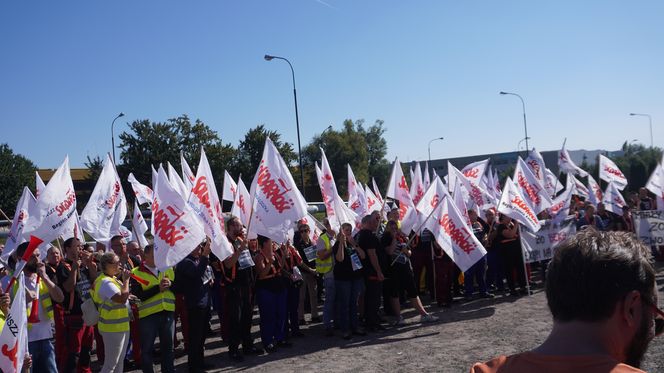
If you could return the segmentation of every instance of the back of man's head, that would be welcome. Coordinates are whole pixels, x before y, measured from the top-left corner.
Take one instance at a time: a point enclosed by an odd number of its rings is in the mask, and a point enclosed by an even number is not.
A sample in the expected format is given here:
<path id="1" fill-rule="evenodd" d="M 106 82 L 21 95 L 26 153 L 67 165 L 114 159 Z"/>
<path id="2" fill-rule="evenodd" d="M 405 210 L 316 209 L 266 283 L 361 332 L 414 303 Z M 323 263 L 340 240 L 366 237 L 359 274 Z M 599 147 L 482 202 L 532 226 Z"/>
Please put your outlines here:
<path id="1" fill-rule="evenodd" d="M 600 232 L 591 227 L 576 234 L 558 247 L 548 267 L 546 279 L 546 297 L 554 320 L 559 322 L 576 321 L 592 322 L 604 320 L 610 317 L 619 301 L 631 291 L 636 290 L 651 302 L 654 298 L 655 271 L 650 261 L 650 254 L 648 248 L 629 233 L 625 232 Z"/>

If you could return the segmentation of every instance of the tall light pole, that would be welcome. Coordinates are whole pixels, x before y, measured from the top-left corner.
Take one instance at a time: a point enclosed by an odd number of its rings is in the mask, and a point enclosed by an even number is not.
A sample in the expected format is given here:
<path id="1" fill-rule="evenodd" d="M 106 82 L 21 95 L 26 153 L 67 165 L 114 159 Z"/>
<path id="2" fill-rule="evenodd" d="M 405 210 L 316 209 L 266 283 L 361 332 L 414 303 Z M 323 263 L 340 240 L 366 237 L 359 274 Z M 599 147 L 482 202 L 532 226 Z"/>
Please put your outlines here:
<path id="1" fill-rule="evenodd" d="M 437 137 L 439 138 L 435 138 L 429 141 L 428 146 L 428 160 L 430 163 L 431 159 L 430 148 L 432 142 L 438 140 L 444 140 L 444 138 L 442 137 Z"/>
<path id="2" fill-rule="evenodd" d="M 631 113 L 628 115 L 633 116 L 643 116 L 648 117 L 649 121 L 650 129 L 650 147 L 653 148 L 653 143 L 652 124 L 652 119 L 651 115 L 647 114 L 635 113 Z"/>
<path id="3" fill-rule="evenodd" d="M 113 163 L 116 164 L 115 154 L 114 135 L 114 124 L 117 119 L 124 116 L 125 114 L 122 112 L 120 112 L 114 119 L 112 122 L 111 130 L 112 134 L 112 149 L 113 159 Z"/>
<path id="4" fill-rule="evenodd" d="M 299 166 L 300 170 L 300 174 L 302 193 L 306 200 L 306 195 L 305 190 L 303 168 L 302 157 L 300 135 L 299 122 L 299 118 L 297 102 L 297 98 L 295 80 L 294 70 L 289 60 L 285 58 L 277 56 L 267 55 L 267 53 L 264 57 L 265 61 L 270 61 L 273 59 L 278 59 L 283 60 L 287 62 L 291 70 L 292 75 L 293 89 L 295 109 L 296 123 L 298 146 Z"/>
<path id="5" fill-rule="evenodd" d="M 524 140 L 525 138 L 527 151 L 529 151 L 528 139 L 529 139 L 527 132 L 526 112 L 525 107 L 525 103 L 522 97 L 519 95 L 515 93 L 501 91 L 499 94 L 504 95 L 512 95 L 517 97 L 521 100 L 522 104 L 523 114 L 524 127 L 525 135 Z"/>

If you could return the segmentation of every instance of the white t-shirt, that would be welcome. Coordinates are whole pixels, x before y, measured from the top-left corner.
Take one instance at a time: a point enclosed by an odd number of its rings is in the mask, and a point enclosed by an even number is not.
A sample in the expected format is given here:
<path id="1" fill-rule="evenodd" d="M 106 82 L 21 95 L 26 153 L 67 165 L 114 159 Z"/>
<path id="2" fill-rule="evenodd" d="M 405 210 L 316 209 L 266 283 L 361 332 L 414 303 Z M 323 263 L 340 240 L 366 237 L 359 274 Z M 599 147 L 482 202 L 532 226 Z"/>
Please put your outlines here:
<path id="1" fill-rule="evenodd" d="M 49 320 L 45 310 L 43 309 L 41 299 L 37 301 L 40 323 L 33 323 L 31 328 L 28 329 L 28 342 L 38 341 L 46 339 L 51 339 L 53 336 L 53 321 Z M 38 294 L 39 292 L 36 280 L 38 276 L 34 275 L 30 277 L 25 277 L 25 286 L 27 290 L 34 292 Z M 28 301 L 28 318 L 31 314 L 32 302 Z"/>
<path id="2" fill-rule="evenodd" d="M 112 297 L 116 295 L 121 293 L 121 289 L 109 278 L 102 278 L 99 290 L 99 295 L 102 301 L 112 301 Z M 125 304 L 129 310 L 130 308 L 129 301 L 126 301 Z"/>

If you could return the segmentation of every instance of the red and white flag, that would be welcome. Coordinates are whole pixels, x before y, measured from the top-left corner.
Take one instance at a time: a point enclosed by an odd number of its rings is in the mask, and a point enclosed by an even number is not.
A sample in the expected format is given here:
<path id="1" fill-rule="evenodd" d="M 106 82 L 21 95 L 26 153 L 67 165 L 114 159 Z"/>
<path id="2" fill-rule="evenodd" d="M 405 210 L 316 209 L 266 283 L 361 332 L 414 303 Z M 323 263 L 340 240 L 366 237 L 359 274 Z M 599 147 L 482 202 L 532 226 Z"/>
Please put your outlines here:
<path id="1" fill-rule="evenodd" d="M 52 241 L 63 234 L 69 225 L 70 220 L 75 219 L 76 207 L 76 196 L 71 178 L 69 165 L 67 156 L 62 164 L 53 175 L 34 205 L 34 209 L 28 218 L 23 229 L 23 234 L 26 238 L 33 236 L 41 241 L 48 242 Z M 31 237 L 29 241 L 34 241 Z"/>
<path id="2" fill-rule="evenodd" d="M 539 152 L 534 148 L 529 152 L 527 159 L 526 157 L 525 163 L 534 176 L 543 187 L 546 183 L 546 176 L 545 172 L 546 168 L 543 158 Z"/>
<path id="3" fill-rule="evenodd" d="M 428 162 L 429 161 L 425 162 L 425 166 L 423 178 L 424 189 L 427 190 L 431 184 L 431 180 L 429 170 Z"/>
<path id="4" fill-rule="evenodd" d="M 532 172 L 526 163 L 519 156 L 517 162 L 514 174 L 514 179 L 517 183 L 517 187 L 536 214 L 550 207 L 554 203 L 542 185 Z"/>
<path id="5" fill-rule="evenodd" d="M 618 215 L 623 215 L 623 207 L 627 205 L 620 191 L 617 187 L 613 182 L 609 182 L 604 194 L 602 201 L 607 211 L 613 212 Z"/>
<path id="6" fill-rule="evenodd" d="M 40 194 L 41 194 L 45 187 L 45 184 L 39 174 L 38 171 L 35 171 L 36 180 L 35 197 L 36 198 L 38 198 Z"/>
<path id="7" fill-rule="evenodd" d="M 608 158 L 601 154 L 599 156 L 599 173 L 600 179 L 604 180 L 609 183 L 613 182 L 615 187 L 622 191 L 626 187 L 628 183 L 626 177 L 614 162 Z"/>
<path id="8" fill-rule="evenodd" d="M 465 223 L 469 226 L 471 226 L 470 217 L 469 219 L 468 210 L 464 198 L 461 183 L 459 179 L 457 179 L 455 185 L 453 195 L 454 204 L 459 211 Z"/>
<path id="9" fill-rule="evenodd" d="M 381 212 L 381 203 L 379 200 L 371 190 L 368 185 L 364 188 L 367 204 L 367 214 L 370 214 L 375 211 Z"/>
<path id="10" fill-rule="evenodd" d="M 425 221 L 438 205 L 438 204 L 444 197 L 448 195 L 446 187 L 442 182 L 439 177 L 436 176 L 422 198 L 415 207 L 419 213 L 419 219 L 418 226 L 422 226 Z"/>
<path id="11" fill-rule="evenodd" d="M 267 137 L 261 161 L 251 186 L 251 194 L 253 198 L 253 212 L 249 226 L 249 231 L 268 237 L 279 243 L 287 241 L 287 231 L 296 222 L 307 214 L 307 207 L 306 202 L 298 189 L 288 168 L 271 140 Z"/>
<path id="12" fill-rule="evenodd" d="M 132 235 L 134 239 L 138 242 L 141 248 L 143 248 L 148 245 L 148 241 L 145 236 L 148 230 L 148 227 L 142 214 L 137 200 L 134 200 L 134 207 L 132 215 Z"/>
<path id="13" fill-rule="evenodd" d="M 480 186 L 481 180 L 489 164 L 489 159 L 480 161 L 474 162 L 468 165 L 461 170 L 461 172 L 472 184 L 476 186 Z"/>
<path id="14" fill-rule="evenodd" d="M 562 184 L 557 177 L 548 167 L 545 171 L 545 182 L 544 186 L 549 195 L 553 197 L 559 193 L 563 188 Z"/>
<path id="15" fill-rule="evenodd" d="M 310 214 L 306 214 L 308 215 L 304 217 L 301 220 L 302 223 L 307 224 L 310 230 L 311 234 L 311 241 L 316 243 L 319 237 L 322 232 L 321 227 L 323 227 L 321 223 L 314 217 Z"/>
<path id="16" fill-rule="evenodd" d="M 493 170 L 493 180 L 494 186 L 493 184 L 494 190 L 494 194 L 496 198 L 496 200 L 499 200 L 502 195 L 502 189 L 500 185 L 500 181 L 499 176 L 497 170 Z"/>
<path id="17" fill-rule="evenodd" d="M 145 204 L 143 203 L 151 204 L 153 197 L 153 191 L 147 186 L 141 183 L 134 177 L 133 173 L 130 173 L 128 177 L 128 182 L 130 183 L 135 196 L 139 204 Z"/>
<path id="18" fill-rule="evenodd" d="M 567 174 L 566 189 L 570 189 L 573 190 L 573 194 L 577 195 L 586 199 L 589 198 L 589 191 L 587 187 L 572 174 Z"/>
<path id="19" fill-rule="evenodd" d="M 560 170 L 568 174 L 577 174 L 581 177 L 587 177 L 588 173 L 576 165 L 572 160 L 568 152 L 564 147 L 558 152 L 558 165 Z"/>
<path id="20" fill-rule="evenodd" d="M 236 192 L 238 187 L 236 183 L 228 172 L 225 169 L 224 174 L 223 188 L 222 195 L 222 199 L 226 201 L 235 201 Z"/>
<path id="21" fill-rule="evenodd" d="M 549 209 L 549 214 L 551 218 L 556 223 L 563 221 L 569 214 L 570 207 L 571 207 L 573 191 L 572 189 L 568 189 L 554 199 L 552 205 Z"/>
<path id="22" fill-rule="evenodd" d="M 602 191 L 600 187 L 593 177 L 589 174 L 588 177 L 588 181 L 587 179 L 588 185 L 589 195 L 588 200 L 595 206 L 596 206 L 602 201 L 603 195 Z"/>
<path id="23" fill-rule="evenodd" d="M 411 183 L 410 194 L 414 204 L 416 205 L 423 196 L 426 189 L 424 183 L 422 179 L 422 174 L 419 162 L 416 162 L 415 168 L 413 172 L 413 178 L 411 179 Z"/>
<path id="24" fill-rule="evenodd" d="M 172 187 L 179 193 L 184 201 L 187 201 L 192 189 L 187 187 L 182 179 L 173 166 L 168 161 L 167 167 L 168 165 L 168 177 Z"/>
<path id="25" fill-rule="evenodd" d="M 478 185 L 475 184 L 457 169 L 452 166 L 450 174 L 450 180 L 458 181 L 461 185 L 461 192 L 464 196 L 464 200 L 468 205 L 472 204 L 482 210 L 489 208 L 495 205 L 496 202 L 492 196 Z"/>
<path id="26" fill-rule="evenodd" d="M 81 228 L 86 232 L 94 239 L 99 242 L 108 242 L 115 235 L 120 234 L 120 226 L 127 216 L 127 202 L 121 185 L 121 181 L 117 173 L 110 155 L 107 154 L 101 173 L 89 200 L 81 214 L 80 218 Z"/>
<path id="27" fill-rule="evenodd" d="M 657 210 L 664 211 L 664 169 L 661 164 L 658 164 L 653 171 L 647 182 L 645 187 L 656 196 Z"/>
<path id="28" fill-rule="evenodd" d="M 502 213 L 517 221 L 527 227 L 533 232 L 537 232 L 541 226 L 536 214 L 519 191 L 512 180 L 508 177 L 504 187 L 503 193 L 498 208 L 498 212 Z"/>
<path id="29" fill-rule="evenodd" d="M 28 353 L 28 328 L 27 313 L 24 280 L 24 274 L 20 273 L 18 280 L 18 287 L 8 313 L 4 321 L 4 326 L 0 335 L 0 370 L 9 373 L 21 372 L 25 357 Z"/>
<path id="30" fill-rule="evenodd" d="M 29 188 L 24 187 L 22 194 L 17 204 L 11 227 L 3 250 L 0 256 L 2 262 L 7 263 L 8 258 L 22 242 L 28 241 L 26 237 L 22 234 L 26 223 L 34 208 L 36 200 Z"/>
<path id="31" fill-rule="evenodd" d="M 233 253 L 233 249 L 226 235 L 224 219 L 222 212 L 221 202 L 218 195 L 211 170 L 206 155 L 203 148 L 201 148 L 201 155 L 196 175 L 191 192 L 188 200 L 188 204 L 196 214 L 204 227 L 205 232 L 211 240 L 211 250 L 220 260 L 224 260 Z"/>
<path id="32" fill-rule="evenodd" d="M 332 228 L 337 232 L 339 232 L 340 225 L 345 222 L 344 220 L 339 218 L 335 207 L 335 199 L 338 195 L 336 186 L 333 175 L 326 157 L 324 150 L 320 147 L 321 153 L 321 167 L 319 168 L 317 163 L 315 164 L 317 177 L 319 184 L 323 201 L 325 205 L 327 216 Z M 354 223 L 354 219 L 348 223 Z"/>
<path id="33" fill-rule="evenodd" d="M 398 158 L 395 158 L 386 194 L 386 197 L 396 199 L 399 203 L 399 219 L 401 223 L 400 229 L 404 234 L 408 235 L 414 227 L 418 220 L 416 209 L 411 197 L 409 189 Z"/>
<path id="34" fill-rule="evenodd" d="M 372 176 L 372 184 L 374 193 L 378 199 L 381 204 L 384 202 L 383 198 L 378 187 L 374 178 Z"/>
<path id="35" fill-rule="evenodd" d="M 367 215 L 366 196 L 363 190 L 357 181 L 352 170 L 351 166 L 347 163 L 348 189 L 348 205 L 358 216 L 363 217 Z"/>
<path id="36" fill-rule="evenodd" d="M 465 222 L 463 217 L 452 202 L 450 196 L 444 196 L 425 225 L 425 227 L 431 231 L 436 241 L 447 255 L 452 259 L 462 272 L 464 272 L 486 255 L 486 251 L 482 245 Z"/>
<path id="37" fill-rule="evenodd" d="M 191 190 L 193 188 L 193 184 L 195 179 L 195 175 L 192 171 L 186 160 L 182 151 L 180 153 L 182 173 L 183 175 L 183 179 L 182 179 L 187 189 L 187 190 Z"/>
<path id="38" fill-rule="evenodd" d="M 195 212 L 172 185 L 164 169 L 160 166 L 154 188 L 154 197 L 152 205 L 152 231 L 154 238 L 154 254 L 156 267 L 160 270 L 164 270 L 177 264 L 194 250 L 206 237 L 204 228 Z"/>
<path id="39" fill-rule="evenodd" d="M 247 226 L 249 222 L 251 211 L 251 205 L 250 207 L 251 200 L 250 195 L 246 187 L 241 178 L 239 178 L 238 183 L 237 190 L 235 198 L 231 211 L 231 215 L 238 217 L 244 226 Z"/>

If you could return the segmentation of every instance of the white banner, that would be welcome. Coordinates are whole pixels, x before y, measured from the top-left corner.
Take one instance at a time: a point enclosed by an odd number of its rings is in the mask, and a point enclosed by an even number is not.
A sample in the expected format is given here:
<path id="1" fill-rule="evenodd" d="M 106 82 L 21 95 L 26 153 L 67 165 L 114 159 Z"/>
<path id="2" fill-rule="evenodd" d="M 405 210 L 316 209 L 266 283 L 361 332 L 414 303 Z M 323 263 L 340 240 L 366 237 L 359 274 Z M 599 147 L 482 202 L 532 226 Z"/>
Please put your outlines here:
<path id="1" fill-rule="evenodd" d="M 648 246 L 657 246 L 664 245 L 664 211 L 652 210 L 648 210 L 646 211 L 632 211 L 632 215 L 634 222 L 634 226 L 637 237 Z"/>
<path id="2" fill-rule="evenodd" d="M 531 263 L 552 258 L 555 248 L 562 242 L 576 233 L 576 227 L 574 217 L 569 217 L 556 225 L 552 220 L 543 221 L 540 230 L 535 233 L 524 226 L 521 226 L 521 241 L 525 263 Z"/>

